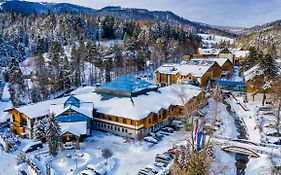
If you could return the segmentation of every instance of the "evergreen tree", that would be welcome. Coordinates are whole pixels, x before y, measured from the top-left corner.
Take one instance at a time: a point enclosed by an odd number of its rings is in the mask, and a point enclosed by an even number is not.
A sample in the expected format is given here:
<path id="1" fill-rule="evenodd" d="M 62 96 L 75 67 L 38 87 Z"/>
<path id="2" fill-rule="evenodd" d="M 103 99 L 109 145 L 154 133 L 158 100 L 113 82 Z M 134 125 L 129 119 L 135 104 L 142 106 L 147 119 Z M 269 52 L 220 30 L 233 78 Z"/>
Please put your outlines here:
<path id="1" fill-rule="evenodd" d="M 38 53 L 37 57 L 35 61 L 35 73 L 36 79 L 38 82 L 38 87 L 42 96 L 42 100 L 47 100 L 48 98 L 48 94 L 49 94 L 48 90 L 48 86 L 49 82 L 48 83 L 49 72 L 46 66 L 46 64 L 43 57 L 41 50 L 39 50 Z"/>
<path id="2" fill-rule="evenodd" d="M 8 88 L 11 98 L 12 104 L 16 107 L 20 105 L 25 104 L 24 101 L 26 89 L 26 86 L 24 81 L 24 77 L 22 72 L 15 58 L 12 57 L 9 63 L 7 72 L 9 85 Z"/>
<path id="3" fill-rule="evenodd" d="M 62 69 L 61 67 L 61 72 L 62 76 L 61 74 L 62 79 L 61 79 L 63 86 L 64 92 L 67 92 L 71 87 L 71 68 L 67 57 L 65 56 L 63 60 Z"/>
<path id="4" fill-rule="evenodd" d="M 60 134 L 60 127 L 56 120 L 55 116 L 54 114 L 50 114 L 47 119 L 47 125 L 46 136 L 49 149 L 49 154 L 53 156 L 56 156 L 59 150 Z"/>
<path id="5" fill-rule="evenodd" d="M 96 82 L 97 76 L 96 63 L 99 58 L 99 52 L 97 48 L 96 44 L 91 41 L 89 41 L 86 46 L 86 61 L 90 63 L 91 66 L 90 71 L 90 84 L 92 85 Z"/>
<path id="6" fill-rule="evenodd" d="M 35 86 L 33 86 L 33 88 L 31 90 L 31 99 L 32 103 L 36 103 L 42 101 L 41 94 L 39 88 Z"/>
<path id="7" fill-rule="evenodd" d="M 71 52 L 71 69 L 73 70 L 74 74 L 74 84 L 77 88 L 78 87 L 81 85 L 81 76 L 80 61 L 81 63 L 80 57 L 78 51 L 75 46 L 73 46 Z"/>
<path id="8" fill-rule="evenodd" d="M 259 64 L 261 68 L 262 70 L 263 68 L 265 79 L 270 80 L 277 76 L 278 72 L 277 66 L 275 65 L 277 65 L 275 61 L 270 54 L 266 54 L 266 55 L 260 58 L 259 60 Z"/>
<path id="9" fill-rule="evenodd" d="M 46 127 L 46 123 L 44 119 L 40 120 L 36 120 L 33 125 L 33 129 L 32 127 L 33 130 L 32 134 L 33 134 L 32 136 L 34 140 L 39 141 L 45 142 L 46 140 L 46 135 L 45 131 Z"/>
<path id="10" fill-rule="evenodd" d="M 61 75 L 61 64 L 64 57 L 64 50 L 60 43 L 56 42 L 53 42 L 50 48 L 48 54 L 49 52 L 49 60 L 50 72 L 52 76 L 53 81 L 56 82 L 54 85 L 53 89 L 56 90 L 62 87 L 61 81 L 60 80 L 62 79 Z"/>

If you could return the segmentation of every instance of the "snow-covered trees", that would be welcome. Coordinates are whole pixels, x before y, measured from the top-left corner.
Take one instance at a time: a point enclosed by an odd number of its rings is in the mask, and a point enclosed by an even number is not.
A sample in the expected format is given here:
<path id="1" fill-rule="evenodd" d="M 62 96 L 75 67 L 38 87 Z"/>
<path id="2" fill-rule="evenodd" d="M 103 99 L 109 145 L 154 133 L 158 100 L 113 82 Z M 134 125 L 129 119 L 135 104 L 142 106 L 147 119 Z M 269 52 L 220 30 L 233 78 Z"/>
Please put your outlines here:
<path id="1" fill-rule="evenodd" d="M 276 116 L 277 121 L 276 124 L 277 136 L 280 136 L 280 132 L 281 126 L 280 127 L 281 117 L 281 77 L 279 77 L 273 84 L 273 97 L 274 103 L 277 109 Z"/>
<path id="2" fill-rule="evenodd" d="M 33 131 L 32 134 L 33 134 L 32 136 L 34 140 L 45 142 L 46 140 L 46 128 L 47 130 L 46 125 L 47 127 L 46 120 L 44 119 L 40 120 L 36 120 L 33 125 L 33 129 L 32 127 Z"/>
<path id="3" fill-rule="evenodd" d="M 105 164 L 109 163 L 108 162 L 108 160 L 111 156 L 112 157 L 113 154 L 111 150 L 107 148 L 103 149 L 102 148 L 101 153 L 102 157 L 105 159 Z"/>
<path id="4" fill-rule="evenodd" d="M 42 54 L 42 51 L 40 50 L 39 49 L 38 54 L 35 60 L 35 73 L 36 79 L 38 82 L 38 88 L 40 91 L 41 97 L 42 95 L 42 100 L 47 100 L 49 92 L 48 91 L 48 87 L 49 83 L 48 79 L 49 75 L 49 71 L 48 70 Z M 34 88 L 38 89 L 37 88 L 36 85 Z"/>
<path id="5" fill-rule="evenodd" d="M 47 119 L 47 124 L 46 137 L 49 149 L 49 154 L 53 156 L 56 156 L 59 150 L 60 134 L 60 127 L 56 120 L 55 116 L 54 114 L 50 114 Z"/>
<path id="6" fill-rule="evenodd" d="M 7 73 L 9 85 L 9 92 L 11 96 L 11 100 L 14 106 L 18 106 L 24 104 L 24 100 L 26 92 L 26 86 L 24 80 L 23 74 L 15 58 L 11 58 L 9 63 Z"/>

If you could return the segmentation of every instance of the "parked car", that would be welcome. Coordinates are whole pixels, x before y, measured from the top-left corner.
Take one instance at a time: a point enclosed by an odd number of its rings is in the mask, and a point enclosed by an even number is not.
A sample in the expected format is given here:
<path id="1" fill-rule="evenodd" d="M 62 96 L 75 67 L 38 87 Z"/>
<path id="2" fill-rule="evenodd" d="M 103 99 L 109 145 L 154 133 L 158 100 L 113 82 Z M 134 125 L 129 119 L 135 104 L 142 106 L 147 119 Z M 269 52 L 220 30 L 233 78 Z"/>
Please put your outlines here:
<path id="1" fill-rule="evenodd" d="M 157 133 L 164 135 L 165 136 L 169 136 L 170 134 L 170 133 L 162 131 L 160 131 Z"/>
<path id="2" fill-rule="evenodd" d="M 175 130 L 169 127 L 165 127 L 160 130 L 164 132 L 173 133 L 174 131 Z"/>
<path id="3" fill-rule="evenodd" d="M 171 158 L 169 159 L 174 159 L 175 155 L 171 153 L 167 152 L 165 152 L 162 154 Z"/>
<path id="4" fill-rule="evenodd" d="M 176 130 L 178 130 L 184 127 L 184 124 L 183 126 L 182 121 L 174 120 L 173 120 L 171 124 L 171 127 Z"/>
<path id="5" fill-rule="evenodd" d="M 164 159 L 170 161 L 174 158 L 168 153 L 164 153 L 162 154 L 158 154 L 157 153 L 156 158 L 158 158 Z"/>
<path id="6" fill-rule="evenodd" d="M 171 154 L 175 155 L 175 150 L 173 149 L 169 149 L 167 152 Z"/>
<path id="7" fill-rule="evenodd" d="M 155 161 L 154 166 L 159 168 L 162 169 L 166 167 L 167 167 L 167 165 L 169 164 L 160 162 L 156 162 Z"/>
<path id="8" fill-rule="evenodd" d="M 88 164 L 86 167 L 86 170 L 90 170 L 94 172 L 98 175 L 105 175 L 106 173 L 107 172 L 103 169 L 100 169 L 96 167 L 96 166 L 92 164 Z"/>
<path id="9" fill-rule="evenodd" d="M 144 141 L 148 142 L 149 143 L 157 144 L 158 142 L 159 141 L 154 138 L 149 136 L 148 137 L 144 137 Z"/>
<path id="10" fill-rule="evenodd" d="M 39 149 L 43 148 L 43 145 L 41 141 L 37 141 L 35 142 L 34 142 L 25 146 L 22 150 L 24 153 L 27 153 L 35 151 Z"/>
<path id="11" fill-rule="evenodd" d="M 99 175 L 97 173 L 91 170 L 84 170 L 79 174 L 82 175 Z"/>
<path id="12" fill-rule="evenodd" d="M 70 150 L 75 148 L 76 147 L 73 142 L 67 142 L 63 144 L 63 148 L 66 150 Z"/>
<path id="13" fill-rule="evenodd" d="M 146 167 L 144 169 L 148 170 L 153 173 L 156 174 L 160 171 L 155 168 L 148 166 Z"/>
<path id="14" fill-rule="evenodd" d="M 159 141 L 161 141 L 164 136 L 161 134 L 161 137 L 160 134 L 153 133 L 149 134 L 155 139 Z"/>

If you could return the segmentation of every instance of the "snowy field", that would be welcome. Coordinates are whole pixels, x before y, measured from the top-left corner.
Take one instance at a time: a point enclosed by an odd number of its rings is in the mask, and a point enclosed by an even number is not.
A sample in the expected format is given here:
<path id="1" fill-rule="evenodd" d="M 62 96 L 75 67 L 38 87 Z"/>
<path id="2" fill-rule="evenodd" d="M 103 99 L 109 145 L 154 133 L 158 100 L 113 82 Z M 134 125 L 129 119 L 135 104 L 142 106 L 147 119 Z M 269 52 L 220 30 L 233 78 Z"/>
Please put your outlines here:
<path id="1" fill-rule="evenodd" d="M 234 39 L 226 37 L 216 35 L 204 34 L 200 33 L 202 34 L 198 34 L 201 38 L 202 36 L 202 39 L 204 47 L 206 47 L 210 48 L 215 44 L 217 44 L 221 42 L 229 42 L 231 45 L 234 41 Z"/>

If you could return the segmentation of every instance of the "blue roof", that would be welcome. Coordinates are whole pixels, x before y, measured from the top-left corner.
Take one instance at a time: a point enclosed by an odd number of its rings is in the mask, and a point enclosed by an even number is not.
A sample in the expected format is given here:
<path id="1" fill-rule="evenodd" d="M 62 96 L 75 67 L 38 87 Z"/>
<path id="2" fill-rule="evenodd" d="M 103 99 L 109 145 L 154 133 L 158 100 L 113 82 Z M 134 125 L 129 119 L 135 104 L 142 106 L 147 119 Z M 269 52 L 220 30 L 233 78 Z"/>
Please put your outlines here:
<path id="1" fill-rule="evenodd" d="M 212 79 L 214 81 L 220 84 L 228 85 L 239 86 L 246 86 L 245 82 L 241 82 L 231 81 L 224 80 Z"/>
<path id="2" fill-rule="evenodd" d="M 120 92 L 124 95 L 124 93 L 127 94 L 129 94 L 129 96 L 133 96 L 136 95 L 153 90 L 157 89 L 158 87 L 155 85 L 151 83 L 132 76 L 123 76 L 110 82 L 104 84 L 99 87 L 97 91 L 104 92 L 110 92 L 110 94 L 116 94 L 114 93 L 115 91 L 117 95 L 121 93 L 117 93 Z"/>

